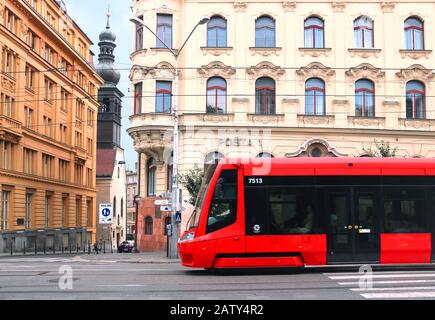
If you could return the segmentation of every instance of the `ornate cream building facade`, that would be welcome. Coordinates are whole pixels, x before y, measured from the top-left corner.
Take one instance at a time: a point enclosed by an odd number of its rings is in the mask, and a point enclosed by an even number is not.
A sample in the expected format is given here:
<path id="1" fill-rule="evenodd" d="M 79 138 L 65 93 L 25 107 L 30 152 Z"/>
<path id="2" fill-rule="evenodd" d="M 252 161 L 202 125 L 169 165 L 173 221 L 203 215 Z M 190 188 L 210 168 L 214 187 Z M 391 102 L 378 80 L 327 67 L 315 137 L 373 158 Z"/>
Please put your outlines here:
<path id="1" fill-rule="evenodd" d="M 87 243 L 95 241 L 96 221 L 96 124 L 98 108 L 97 92 L 103 81 L 97 74 L 93 65 L 93 55 L 89 50 L 92 42 L 68 15 L 61 1 L 47 0 L 0 0 L 1 99 L 0 104 L 0 250 L 30 250 L 76 250 L 87 249 Z"/>
<path id="2" fill-rule="evenodd" d="M 398 157 L 435 157 L 435 135 L 434 40 L 431 36 L 435 31 L 435 2 L 427 0 L 413 1 L 272 1 L 228 1 L 196 0 L 180 1 L 134 0 L 133 15 L 139 18 L 170 47 L 177 51 L 201 17 L 210 17 L 208 24 L 198 26 L 179 56 L 180 86 L 179 90 L 180 152 L 180 168 L 181 174 L 196 164 L 202 165 L 219 157 L 249 157 L 266 156 L 283 157 L 312 156 L 363 156 L 374 147 L 374 141 L 384 140 L 397 149 Z M 131 79 L 134 94 L 129 132 L 140 155 L 141 196 L 146 199 L 170 190 L 170 166 L 168 159 L 171 151 L 173 118 L 170 112 L 173 83 L 175 79 L 175 58 L 147 28 L 134 26 L 135 41 L 133 45 Z"/>

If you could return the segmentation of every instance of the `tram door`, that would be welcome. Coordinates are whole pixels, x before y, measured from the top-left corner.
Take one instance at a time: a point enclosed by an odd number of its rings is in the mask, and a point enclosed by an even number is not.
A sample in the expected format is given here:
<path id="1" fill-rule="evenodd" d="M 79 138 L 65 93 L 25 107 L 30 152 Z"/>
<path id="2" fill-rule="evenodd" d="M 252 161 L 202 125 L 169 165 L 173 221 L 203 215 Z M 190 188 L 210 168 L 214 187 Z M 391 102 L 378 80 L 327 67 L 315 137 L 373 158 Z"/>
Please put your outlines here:
<path id="1" fill-rule="evenodd" d="M 377 193 L 375 188 L 367 189 L 338 187 L 336 188 L 322 188 L 323 200 L 327 218 L 328 230 L 327 235 L 328 241 L 327 245 L 328 263 L 373 262 L 379 261 L 379 249 L 378 214 Z"/>

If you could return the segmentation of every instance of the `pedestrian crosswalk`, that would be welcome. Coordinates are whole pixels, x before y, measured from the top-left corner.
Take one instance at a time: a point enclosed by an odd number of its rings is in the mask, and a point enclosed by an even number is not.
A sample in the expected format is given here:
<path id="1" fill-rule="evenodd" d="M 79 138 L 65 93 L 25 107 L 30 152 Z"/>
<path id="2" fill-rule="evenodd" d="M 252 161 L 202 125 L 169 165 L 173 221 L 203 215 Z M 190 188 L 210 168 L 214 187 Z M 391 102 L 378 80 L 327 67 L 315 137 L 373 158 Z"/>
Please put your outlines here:
<path id="1" fill-rule="evenodd" d="M 336 281 L 338 285 L 358 294 L 365 299 L 426 299 L 428 298 L 435 299 L 435 271 L 376 271 L 370 274 L 366 273 L 362 274 L 358 272 L 342 273 L 323 273 L 331 280 Z"/>

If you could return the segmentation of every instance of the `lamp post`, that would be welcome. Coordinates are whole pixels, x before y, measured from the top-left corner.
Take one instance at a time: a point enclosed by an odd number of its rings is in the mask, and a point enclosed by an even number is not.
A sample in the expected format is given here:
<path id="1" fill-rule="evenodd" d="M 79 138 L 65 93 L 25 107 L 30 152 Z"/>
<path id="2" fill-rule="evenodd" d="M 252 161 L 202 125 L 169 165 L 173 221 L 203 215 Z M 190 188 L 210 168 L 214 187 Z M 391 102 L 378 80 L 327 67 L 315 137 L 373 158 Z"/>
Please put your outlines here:
<path id="1" fill-rule="evenodd" d="M 138 234 L 138 207 L 141 199 L 140 195 L 136 195 L 134 196 L 135 212 L 135 226 L 134 231 L 135 229 L 134 240 L 134 248 L 135 252 L 138 252 L 137 240 Z"/>
<path id="2" fill-rule="evenodd" d="M 165 42 L 160 39 L 157 34 L 150 29 L 144 22 L 136 17 L 134 17 L 129 20 L 137 25 L 144 26 L 171 52 L 175 59 L 174 95 L 173 104 L 173 116 L 174 120 L 173 135 L 173 161 L 172 184 L 172 205 L 173 213 L 171 221 L 172 231 L 171 239 L 169 245 L 169 258 L 178 258 L 178 252 L 177 245 L 179 234 L 176 219 L 177 214 L 181 214 L 180 201 L 180 194 L 178 184 L 178 167 L 179 139 L 178 116 L 179 83 L 179 57 L 181 52 L 192 35 L 198 26 L 206 24 L 210 19 L 207 17 L 202 18 L 194 27 L 184 42 L 179 50 L 175 51 L 167 46 Z"/>

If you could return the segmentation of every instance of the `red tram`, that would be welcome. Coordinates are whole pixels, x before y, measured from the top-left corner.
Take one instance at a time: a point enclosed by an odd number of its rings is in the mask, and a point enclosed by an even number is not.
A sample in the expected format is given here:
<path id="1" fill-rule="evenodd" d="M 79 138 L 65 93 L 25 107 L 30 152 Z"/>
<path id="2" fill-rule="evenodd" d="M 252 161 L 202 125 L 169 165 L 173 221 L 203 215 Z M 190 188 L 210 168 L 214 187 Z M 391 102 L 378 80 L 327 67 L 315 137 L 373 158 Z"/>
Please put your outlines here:
<path id="1" fill-rule="evenodd" d="M 263 159 L 224 159 L 217 165 L 206 172 L 195 207 L 186 230 L 179 240 L 179 252 L 184 266 L 200 268 L 298 267 L 343 264 L 428 264 L 435 259 L 434 241 L 435 225 L 435 159 L 342 158 L 311 158 Z"/>

